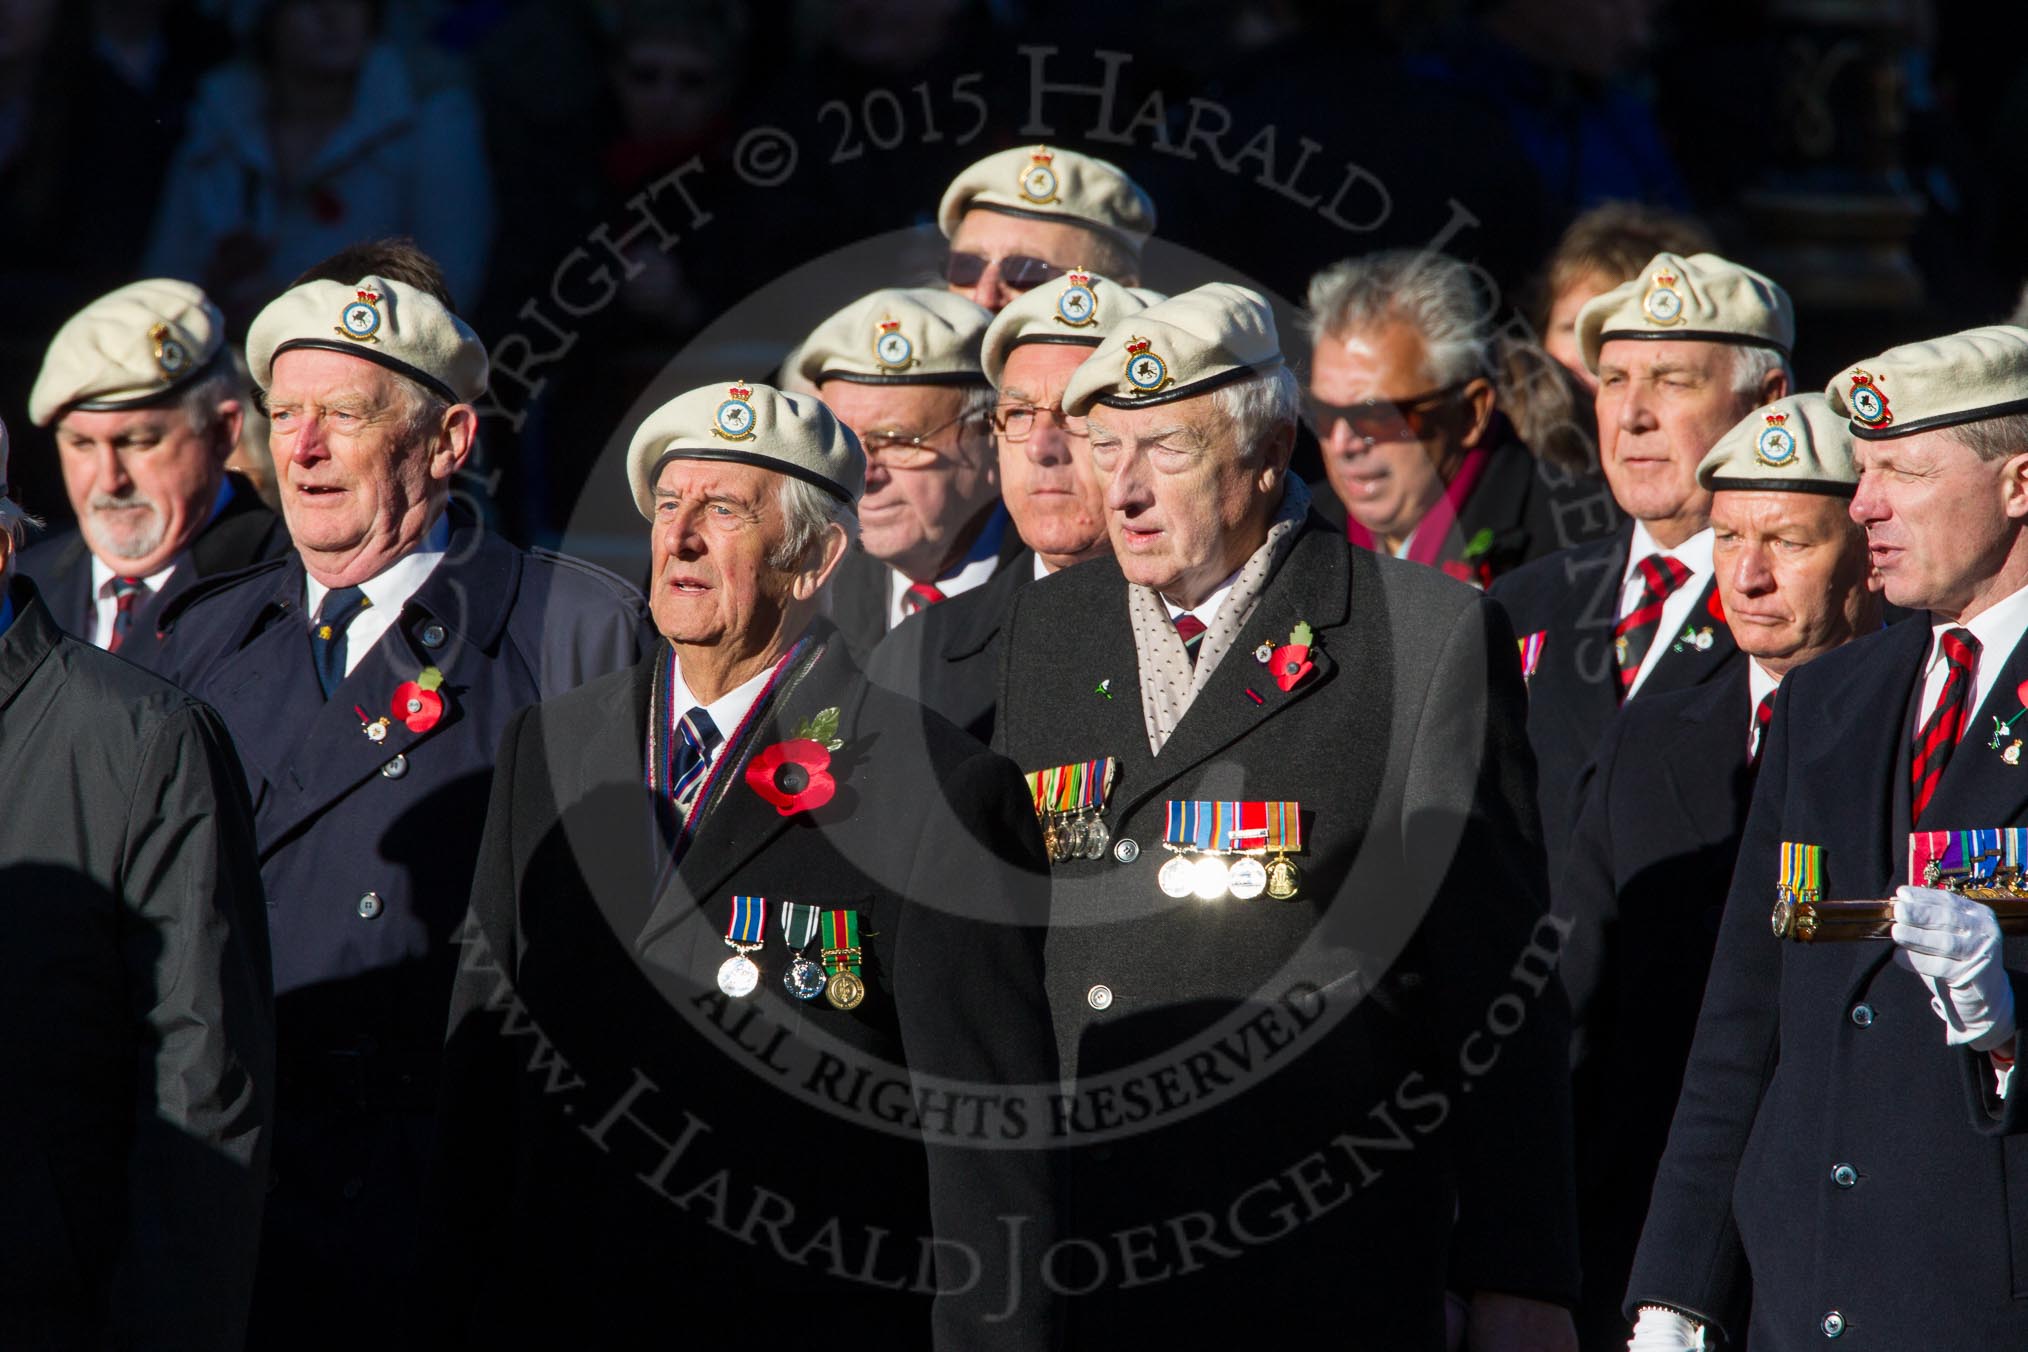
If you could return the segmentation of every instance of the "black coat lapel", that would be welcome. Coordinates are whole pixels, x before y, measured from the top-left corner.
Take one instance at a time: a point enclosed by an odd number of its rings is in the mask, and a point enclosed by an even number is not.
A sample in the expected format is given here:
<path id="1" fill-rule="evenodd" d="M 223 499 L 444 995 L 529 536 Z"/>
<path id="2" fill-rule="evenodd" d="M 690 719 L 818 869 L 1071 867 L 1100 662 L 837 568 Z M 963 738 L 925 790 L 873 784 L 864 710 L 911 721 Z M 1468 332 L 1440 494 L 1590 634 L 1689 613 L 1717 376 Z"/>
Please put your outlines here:
<path id="1" fill-rule="evenodd" d="M 1704 588 L 1688 615 L 1686 627 L 1670 633 L 1658 633 L 1654 641 L 1665 648 L 1635 696 L 1693 687 L 1725 671 L 1740 654 L 1718 606 L 1714 578 Z M 1697 646 L 1708 634 L 1709 647 Z"/>
<path id="2" fill-rule="evenodd" d="M 1746 662 L 1741 661 L 1697 692 L 1683 710 L 1666 748 L 1657 748 L 1660 767 L 1687 818 L 1698 828 L 1700 839 L 1719 840 L 1738 835 L 1742 824 L 1738 815 L 1745 806 L 1745 797 L 1736 793 L 1738 777 L 1747 770 L 1750 691 Z"/>
<path id="3" fill-rule="evenodd" d="M 1000 632 L 1019 588 L 1033 580 L 1033 554 L 1023 549 L 1014 559 L 1006 561 L 977 591 L 978 601 L 965 609 L 963 623 L 952 626 L 941 647 L 941 654 L 945 660 L 961 660 L 980 653 Z"/>

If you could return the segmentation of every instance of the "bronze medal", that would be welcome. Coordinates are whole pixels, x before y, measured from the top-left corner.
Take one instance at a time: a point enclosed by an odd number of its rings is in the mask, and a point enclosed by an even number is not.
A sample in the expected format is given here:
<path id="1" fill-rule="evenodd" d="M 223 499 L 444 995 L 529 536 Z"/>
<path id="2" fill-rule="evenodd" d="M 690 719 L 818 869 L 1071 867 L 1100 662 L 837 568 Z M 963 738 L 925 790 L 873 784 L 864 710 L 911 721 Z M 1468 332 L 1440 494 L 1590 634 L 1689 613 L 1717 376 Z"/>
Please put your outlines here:
<path id="1" fill-rule="evenodd" d="M 848 970 L 839 970 L 831 975 L 825 987 L 825 997 L 830 1004 L 839 1010 L 848 1011 L 862 1003 L 865 995 L 865 987 L 862 979 Z"/>
<path id="2" fill-rule="evenodd" d="M 1289 900 L 1296 897 L 1301 887 L 1301 876 L 1297 866 L 1285 856 L 1279 856 L 1267 865 L 1265 890 L 1269 896 L 1277 900 Z"/>

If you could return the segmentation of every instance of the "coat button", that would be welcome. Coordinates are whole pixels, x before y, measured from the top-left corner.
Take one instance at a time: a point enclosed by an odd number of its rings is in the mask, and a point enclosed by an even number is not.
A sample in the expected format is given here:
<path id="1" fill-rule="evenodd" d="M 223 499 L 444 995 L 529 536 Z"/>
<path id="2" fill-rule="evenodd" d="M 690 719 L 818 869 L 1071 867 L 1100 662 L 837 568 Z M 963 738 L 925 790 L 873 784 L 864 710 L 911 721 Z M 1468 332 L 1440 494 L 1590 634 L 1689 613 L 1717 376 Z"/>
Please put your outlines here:
<path id="1" fill-rule="evenodd" d="M 391 780 L 397 780 L 405 776 L 408 771 L 409 767 L 405 754 L 399 753 L 381 767 L 380 773 L 385 778 Z"/>
<path id="2" fill-rule="evenodd" d="M 1137 842 L 1130 838 L 1123 837 L 1116 842 L 1113 848 L 1113 855 L 1120 864 L 1131 864 L 1137 859 L 1140 852 Z"/>
<path id="3" fill-rule="evenodd" d="M 1098 984 L 1090 988 L 1087 995 L 1088 1004 L 1094 1010 L 1103 1011 L 1109 1008 L 1113 1002 L 1114 996 L 1109 987 L 1103 984 Z"/>
<path id="4" fill-rule="evenodd" d="M 383 911 L 383 902 L 377 893 L 369 891 L 362 895 L 357 901 L 357 913 L 361 918 L 369 920 L 377 918 Z"/>
<path id="5" fill-rule="evenodd" d="M 1846 1322 L 1840 1311 L 1832 1310 L 1824 1315 L 1820 1326 L 1825 1337 L 1832 1339 L 1840 1337 L 1845 1330 Z"/>
<path id="6" fill-rule="evenodd" d="M 1837 1186 L 1848 1189 L 1856 1185 L 1858 1174 L 1853 1167 L 1845 1163 L 1841 1163 L 1834 1166 L 1831 1172 L 1832 1179 Z"/>
<path id="7" fill-rule="evenodd" d="M 423 626 L 419 633 L 420 642 L 427 648 L 434 649 L 441 647 L 447 640 L 447 631 L 442 624 L 433 621 Z"/>
<path id="8" fill-rule="evenodd" d="M 1850 1017 L 1853 1023 L 1862 1028 L 1868 1028 L 1874 1023 L 1875 1012 L 1869 1004 L 1861 1003 L 1851 1008 Z"/>

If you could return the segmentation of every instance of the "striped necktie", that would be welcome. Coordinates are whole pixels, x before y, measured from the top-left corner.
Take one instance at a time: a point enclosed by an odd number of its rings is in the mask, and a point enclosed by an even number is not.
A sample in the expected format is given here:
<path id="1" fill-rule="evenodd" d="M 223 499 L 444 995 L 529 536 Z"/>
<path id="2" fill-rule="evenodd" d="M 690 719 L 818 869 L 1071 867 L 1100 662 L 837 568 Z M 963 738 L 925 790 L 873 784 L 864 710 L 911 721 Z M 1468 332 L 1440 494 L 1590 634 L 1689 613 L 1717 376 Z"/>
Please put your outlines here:
<path id="1" fill-rule="evenodd" d="M 1981 647 L 1980 641 L 1967 629 L 1955 628 L 1944 631 L 1938 645 L 1948 667 L 1936 706 L 1915 737 L 1911 762 L 1911 825 L 1918 824 L 1969 721 L 1976 666 Z"/>
<path id="2" fill-rule="evenodd" d="M 1659 630 L 1662 611 L 1669 596 L 1682 587 L 1691 575 L 1689 567 L 1673 557 L 1657 554 L 1642 559 L 1635 567 L 1644 584 L 1634 607 L 1619 621 L 1614 630 L 1615 651 L 1619 669 L 1619 695 L 1625 699 Z"/>
<path id="3" fill-rule="evenodd" d="M 908 587 L 903 598 L 903 606 L 907 616 L 913 616 L 930 606 L 946 599 L 945 594 L 932 583 L 915 583 Z"/>
<path id="4" fill-rule="evenodd" d="M 140 577 L 118 576 L 111 580 L 115 605 L 115 610 L 106 648 L 108 652 L 118 653 L 131 628 L 135 608 L 148 592 L 146 580 Z"/>
<path id="5" fill-rule="evenodd" d="M 1207 626 L 1193 614 L 1186 612 L 1175 617 L 1174 621 L 1177 631 L 1183 642 L 1186 654 L 1193 668 L 1197 660 Z"/>
<path id="6" fill-rule="evenodd" d="M 722 740 L 722 736 L 704 707 L 692 707 L 678 722 L 678 747 L 674 765 L 673 797 L 687 817 L 692 807 L 691 798 L 706 774 L 712 754 Z"/>

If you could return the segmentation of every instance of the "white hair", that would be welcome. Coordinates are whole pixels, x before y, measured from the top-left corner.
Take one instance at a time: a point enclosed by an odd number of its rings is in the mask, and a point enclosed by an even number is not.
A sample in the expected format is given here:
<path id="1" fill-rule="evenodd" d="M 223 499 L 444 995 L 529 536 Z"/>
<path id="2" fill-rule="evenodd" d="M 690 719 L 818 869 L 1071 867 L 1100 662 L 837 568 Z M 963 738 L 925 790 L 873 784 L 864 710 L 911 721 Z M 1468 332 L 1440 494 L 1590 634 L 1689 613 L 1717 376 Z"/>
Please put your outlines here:
<path id="1" fill-rule="evenodd" d="M 1737 394 L 1752 401 L 1749 410 L 1768 401 L 1762 388 L 1770 374 L 1780 371 L 1793 387 L 1794 379 L 1786 357 L 1777 350 L 1760 345 L 1734 345 L 1733 391 Z"/>
<path id="2" fill-rule="evenodd" d="M 1233 425 L 1235 442 L 1243 459 L 1255 457 L 1283 427 L 1293 427 L 1299 418 L 1300 390 L 1296 377 L 1285 363 L 1215 389 L 1210 394 L 1213 404 Z"/>
<path id="3" fill-rule="evenodd" d="M 1491 332 L 1471 268 L 1455 259 L 1429 251 L 1385 250 L 1335 263 L 1312 277 L 1307 292 L 1307 329 L 1315 343 L 1370 331 L 1391 322 L 1404 323 L 1423 340 L 1427 378 L 1437 387 L 1451 386 L 1489 372 Z"/>
<path id="4" fill-rule="evenodd" d="M 780 571 L 798 570 L 812 565 L 815 561 L 810 557 L 820 544 L 830 525 L 835 523 L 844 529 L 848 548 L 857 539 L 858 519 L 853 505 L 802 479 L 783 474 L 778 492 L 778 502 L 784 521 L 783 537 L 767 558 L 769 566 Z"/>

